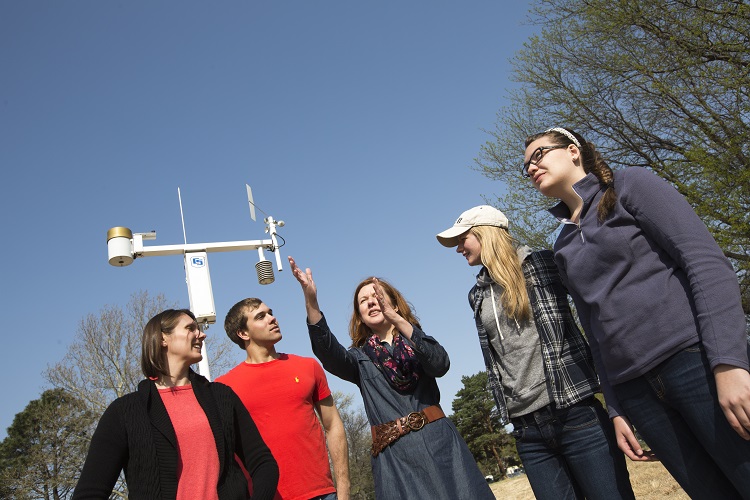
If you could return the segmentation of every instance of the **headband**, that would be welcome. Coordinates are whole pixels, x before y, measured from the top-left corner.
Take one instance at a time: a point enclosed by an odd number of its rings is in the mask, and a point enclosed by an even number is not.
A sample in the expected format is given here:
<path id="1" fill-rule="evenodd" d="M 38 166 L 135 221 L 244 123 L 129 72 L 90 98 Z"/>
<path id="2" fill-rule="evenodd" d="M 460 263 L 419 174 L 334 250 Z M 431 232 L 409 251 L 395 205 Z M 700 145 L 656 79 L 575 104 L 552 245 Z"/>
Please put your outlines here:
<path id="1" fill-rule="evenodd" d="M 553 127 L 545 130 L 545 134 L 549 132 L 557 132 L 562 134 L 568 138 L 579 148 L 582 148 L 579 142 L 572 133 L 565 129 L 560 127 Z"/>

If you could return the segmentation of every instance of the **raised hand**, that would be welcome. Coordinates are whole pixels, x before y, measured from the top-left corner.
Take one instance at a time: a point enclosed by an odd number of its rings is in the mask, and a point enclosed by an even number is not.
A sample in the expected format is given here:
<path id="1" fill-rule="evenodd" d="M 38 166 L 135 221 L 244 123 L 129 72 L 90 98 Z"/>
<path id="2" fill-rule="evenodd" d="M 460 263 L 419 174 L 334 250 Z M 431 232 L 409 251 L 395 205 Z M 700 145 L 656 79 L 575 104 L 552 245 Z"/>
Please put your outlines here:
<path id="1" fill-rule="evenodd" d="M 400 316 L 397 311 L 391 304 L 390 300 L 386 300 L 384 291 L 377 278 L 373 278 L 373 287 L 380 311 L 389 322 L 393 324 Z"/>
<path id="2" fill-rule="evenodd" d="M 292 257 L 288 255 L 288 259 L 292 273 L 300 284 L 304 295 L 308 319 L 309 324 L 315 324 L 319 322 L 322 317 L 318 303 L 317 296 L 317 288 L 312 276 L 312 272 L 309 267 L 304 271 L 298 267 L 296 263 Z"/>
<path id="3" fill-rule="evenodd" d="M 292 256 L 288 256 L 288 261 L 289 261 L 292 273 L 301 285 L 302 289 L 305 294 L 310 293 L 316 294 L 317 292 L 315 284 L 312 276 L 312 272 L 310 268 L 308 268 L 304 271 L 298 267 Z"/>
<path id="4" fill-rule="evenodd" d="M 378 279 L 373 277 L 373 287 L 380 311 L 388 322 L 396 328 L 401 333 L 410 339 L 413 331 L 413 326 L 398 313 L 397 306 L 395 307 L 391 304 L 390 300 L 386 299 L 384 291 Z"/>

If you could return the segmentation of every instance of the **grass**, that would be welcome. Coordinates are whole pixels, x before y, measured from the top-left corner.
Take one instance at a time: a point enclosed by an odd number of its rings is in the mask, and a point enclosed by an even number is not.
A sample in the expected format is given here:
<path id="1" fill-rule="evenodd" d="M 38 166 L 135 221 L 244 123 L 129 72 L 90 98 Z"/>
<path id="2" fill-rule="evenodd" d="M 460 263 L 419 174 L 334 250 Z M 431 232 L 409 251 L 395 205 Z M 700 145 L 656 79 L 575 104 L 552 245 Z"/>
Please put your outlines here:
<path id="1" fill-rule="evenodd" d="M 637 463 L 627 460 L 631 483 L 637 500 L 654 500 L 668 499 L 689 500 L 688 496 L 666 470 L 660 462 L 647 462 Z M 534 500 L 534 496 L 525 474 L 514 478 L 496 482 L 490 485 L 495 497 L 499 499 L 524 500 Z"/>

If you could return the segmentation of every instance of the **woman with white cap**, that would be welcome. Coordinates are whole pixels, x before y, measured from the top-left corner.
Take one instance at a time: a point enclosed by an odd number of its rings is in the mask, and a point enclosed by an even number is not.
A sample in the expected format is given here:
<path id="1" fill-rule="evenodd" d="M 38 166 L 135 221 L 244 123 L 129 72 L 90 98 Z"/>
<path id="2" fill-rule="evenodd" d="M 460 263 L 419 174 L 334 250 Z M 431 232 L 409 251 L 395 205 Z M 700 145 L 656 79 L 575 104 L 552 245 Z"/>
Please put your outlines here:
<path id="1" fill-rule="evenodd" d="M 623 453 L 617 447 L 612 426 L 606 412 L 594 395 L 600 390 L 588 344 L 574 321 L 562 283 L 551 251 L 531 251 L 528 247 L 517 245 L 508 232 L 508 221 L 503 212 L 484 204 L 461 214 L 452 227 L 437 235 L 438 242 L 447 247 L 453 247 L 467 259 L 469 266 L 482 266 L 469 295 L 489 381 L 503 425 L 513 423 L 517 448 L 532 488 L 537 499 L 600 499 L 634 498 Z"/>

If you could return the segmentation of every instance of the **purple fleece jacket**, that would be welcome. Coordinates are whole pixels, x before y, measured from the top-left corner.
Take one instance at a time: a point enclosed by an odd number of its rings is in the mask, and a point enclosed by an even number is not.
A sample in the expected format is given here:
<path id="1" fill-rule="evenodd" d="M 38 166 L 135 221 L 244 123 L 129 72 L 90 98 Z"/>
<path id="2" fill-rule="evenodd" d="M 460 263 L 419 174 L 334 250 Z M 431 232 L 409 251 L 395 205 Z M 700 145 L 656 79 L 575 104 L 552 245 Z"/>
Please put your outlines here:
<path id="1" fill-rule="evenodd" d="M 602 224 L 597 220 L 597 205 L 604 192 L 597 178 L 591 173 L 572 187 L 584 202 L 579 224 L 568 221 L 569 210 L 563 202 L 549 211 L 565 223 L 554 246 L 555 256 L 562 278 L 575 302 L 580 319 L 589 340 L 611 417 L 622 413 L 610 386 L 636 378 L 684 348 L 701 341 L 712 369 L 720 363 L 748 369 L 746 327 L 737 278 L 730 264 L 704 224 L 684 198 L 670 184 L 644 168 L 634 167 L 614 172 L 614 185 L 618 198 L 613 210 Z"/>

